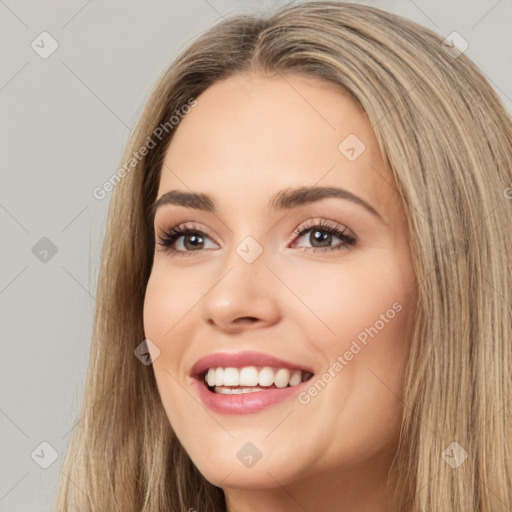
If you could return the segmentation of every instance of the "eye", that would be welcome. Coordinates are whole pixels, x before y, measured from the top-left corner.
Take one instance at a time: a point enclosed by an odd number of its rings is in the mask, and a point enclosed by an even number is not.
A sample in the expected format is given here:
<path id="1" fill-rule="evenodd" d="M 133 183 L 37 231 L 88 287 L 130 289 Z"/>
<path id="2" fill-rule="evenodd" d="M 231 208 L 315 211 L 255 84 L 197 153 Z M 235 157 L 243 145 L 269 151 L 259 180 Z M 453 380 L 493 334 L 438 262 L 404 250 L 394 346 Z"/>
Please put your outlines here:
<path id="1" fill-rule="evenodd" d="M 294 240 L 293 247 L 297 246 L 296 241 L 303 237 L 309 232 L 309 236 L 305 239 L 312 245 L 309 247 L 302 247 L 303 250 L 314 252 L 324 252 L 344 250 L 349 246 L 353 246 L 356 242 L 356 238 L 348 232 L 346 227 L 339 226 L 328 221 L 322 220 L 312 220 L 296 228 L 295 233 L 299 236 Z M 341 241 L 337 244 L 332 246 L 333 240 L 333 236 Z"/>
<path id="2" fill-rule="evenodd" d="M 193 256 L 193 253 L 204 249 L 205 239 L 210 239 L 205 233 L 196 227 L 193 223 L 189 224 L 185 224 L 175 226 L 166 231 L 162 235 L 158 237 L 158 244 L 163 247 L 165 251 L 173 255 L 178 253 L 182 256 Z M 176 249 L 175 245 L 181 247 Z"/>

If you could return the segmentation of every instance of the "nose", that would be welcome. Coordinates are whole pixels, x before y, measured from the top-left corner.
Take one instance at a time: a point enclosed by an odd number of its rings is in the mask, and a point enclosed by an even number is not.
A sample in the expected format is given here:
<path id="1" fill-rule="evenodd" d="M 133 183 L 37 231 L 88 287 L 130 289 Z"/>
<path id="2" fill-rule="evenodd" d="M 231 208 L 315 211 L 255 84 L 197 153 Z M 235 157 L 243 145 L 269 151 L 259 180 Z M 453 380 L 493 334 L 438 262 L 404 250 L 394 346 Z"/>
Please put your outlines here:
<path id="1" fill-rule="evenodd" d="M 227 333 L 234 333 L 273 325 L 278 322 L 281 316 L 281 312 L 278 300 L 278 291 L 279 281 L 268 267 L 264 253 L 251 263 L 246 262 L 233 250 L 233 255 L 222 269 L 212 287 L 206 294 L 201 302 L 201 312 L 202 318 L 209 326 Z"/>

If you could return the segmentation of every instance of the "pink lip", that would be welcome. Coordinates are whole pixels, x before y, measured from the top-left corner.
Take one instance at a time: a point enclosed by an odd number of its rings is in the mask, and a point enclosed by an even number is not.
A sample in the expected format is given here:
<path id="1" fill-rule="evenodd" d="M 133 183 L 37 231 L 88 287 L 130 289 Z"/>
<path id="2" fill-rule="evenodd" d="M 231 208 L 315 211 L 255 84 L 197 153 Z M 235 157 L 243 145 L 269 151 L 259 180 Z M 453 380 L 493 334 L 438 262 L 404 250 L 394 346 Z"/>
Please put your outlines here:
<path id="1" fill-rule="evenodd" d="M 267 366 L 277 368 L 286 368 L 292 370 L 300 369 L 314 374 L 313 370 L 309 367 L 283 360 L 263 353 L 246 351 L 235 353 L 219 352 L 205 356 L 196 362 L 190 372 L 192 383 L 195 387 L 203 404 L 214 412 L 228 415 L 257 413 L 271 406 L 296 396 L 301 390 L 310 385 L 308 380 L 296 386 L 283 388 L 271 388 L 256 392 L 239 394 L 224 394 L 214 393 L 210 391 L 204 381 L 204 371 L 213 367 L 232 367 L 239 368 L 247 366 L 256 366 L 260 367 Z"/>
<path id="2" fill-rule="evenodd" d="M 202 377 L 202 373 L 206 370 L 212 367 L 232 367 L 239 368 L 247 366 L 265 366 L 281 368 L 286 368 L 292 370 L 301 369 L 309 372 L 314 373 L 312 369 L 308 367 L 283 360 L 263 353 L 247 351 L 233 353 L 223 352 L 213 353 L 201 358 L 195 363 L 189 374 L 194 377 Z"/>
<path id="3" fill-rule="evenodd" d="M 271 388 L 251 393 L 244 393 L 232 395 L 227 395 L 219 393 L 213 393 L 209 390 L 204 381 L 204 373 L 207 369 L 220 367 L 225 368 L 241 368 L 245 366 L 269 366 L 275 368 L 287 368 L 291 370 L 304 370 L 313 374 L 313 370 L 309 367 L 294 363 L 260 352 L 242 351 L 244 352 L 217 352 L 203 357 L 196 362 L 190 371 L 190 375 L 203 404 L 212 411 L 221 414 L 252 414 L 296 396 L 302 390 L 309 385 L 308 380 L 296 386 L 281 388 Z"/>
<path id="4" fill-rule="evenodd" d="M 308 380 L 296 386 L 283 388 L 270 388 L 267 390 L 257 392 L 241 394 L 220 394 L 211 392 L 203 381 L 193 378 L 193 384 L 197 391 L 202 402 L 207 408 L 216 413 L 228 415 L 257 413 L 271 406 L 295 397 L 302 391 L 311 384 Z"/>

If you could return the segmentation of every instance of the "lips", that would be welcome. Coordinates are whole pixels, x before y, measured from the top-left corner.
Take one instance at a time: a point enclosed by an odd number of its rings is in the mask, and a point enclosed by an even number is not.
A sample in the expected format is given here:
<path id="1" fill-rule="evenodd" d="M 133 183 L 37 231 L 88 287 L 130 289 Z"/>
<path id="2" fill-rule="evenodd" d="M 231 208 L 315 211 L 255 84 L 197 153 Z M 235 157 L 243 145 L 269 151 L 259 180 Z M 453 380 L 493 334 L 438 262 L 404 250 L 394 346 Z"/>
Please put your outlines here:
<path id="1" fill-rule="evenodd" d="M 190 374 L 193 377 L 204 380 L 204 374 L 208 369 L 220 367 L 225 368 L 241 368 L 249 366 L 263 367 L 286 368 L 290 370 L 302 370 L 306 372 L 314 373 L 310 367 L 305 365 L 284 360 L 267 354 L 257 352 L 245 351 L 236 353 L 220 352 L 210 354 L 198 360 L 191 369 Z"/>
<path id="2" fill-rule="evenodd" d="M 235 353 L 222 352 L 211 354 L 202 358 L 195 363 L 190 372 L 191 381 L 196 392 L 205 406 L 212 411 L 219 414 L 228 415 L 251 414 L 263 411 L 280 403 L 295 398 L 299 392 L 310 384 L 306 381 L 315 374 L 309 366 L 285 360 L 266 354 L 248 351 Z M 253 372 L 261 368 L 263 372 L 263 376 L 266 380 L 265 374 L 272 369 L 278 369 L 275 375 L 277 384 L 270 384 L 269 380 L 265 383 L 268 387 L 262 387 L 261 382 L 255 387 L 247 387 L 242 383 L 236 386 L 236 376 L 239 372 L 233 370 L 241 369 L 239 377 L 243 381 L 243 371 L 249 369 Z M 224 375 L 219 378 L 223 381 L 220 387 L 216 377 L 214 387 L 208 385 L 208 373 L 212 382 L 213 377 L 211 369 L 220 370 L 220 376 L 228 369 L 228 381 L 234 377 L 231 382 L 225 382 Z M 288 380 L 281 380 L 280 374 L 296 375 Z M 297 374 L 302 376 L 302 382 L 298 381 Z M 259 378 L 263 377 L 260 372 Z"/>

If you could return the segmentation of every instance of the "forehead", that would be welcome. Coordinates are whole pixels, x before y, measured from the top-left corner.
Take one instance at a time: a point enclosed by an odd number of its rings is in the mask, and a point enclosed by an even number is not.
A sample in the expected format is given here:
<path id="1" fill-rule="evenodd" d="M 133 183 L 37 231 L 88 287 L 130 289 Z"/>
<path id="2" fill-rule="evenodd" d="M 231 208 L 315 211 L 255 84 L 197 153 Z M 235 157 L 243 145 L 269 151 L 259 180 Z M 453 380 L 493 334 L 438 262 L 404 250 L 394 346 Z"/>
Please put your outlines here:
<path id="1" fill-rule="evenodd" d="M 205 192 L 222 202 L 238 198 L 241 202 L 261 197 L 261 204 L 266 205 L 269 197 L 277 190 L 302 185 L 340 186 L 360 195 L 375 205 L 385 209 L 396 205 L 396 192 L 390 170 L 386 169 L 368 118 L 362 109 L 346 92 L 332 84 L 298 75 L 278 75 L 269 77 L 243 74 L 215 83 L 197 98 L 198 103 L 180 122 L 165 156 L 159 188 L 159 195 L 171 189 L 192 190 L 196 192 Z"/>

